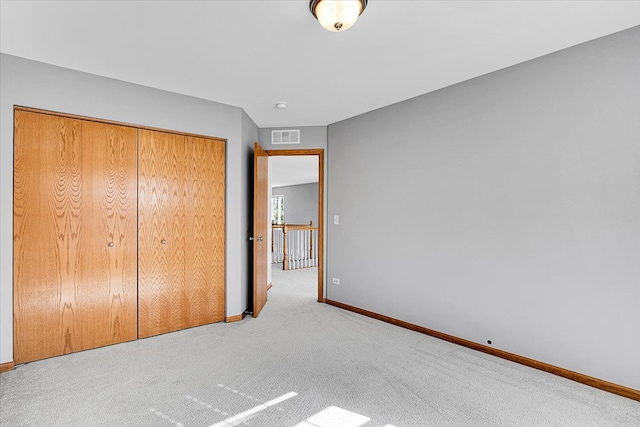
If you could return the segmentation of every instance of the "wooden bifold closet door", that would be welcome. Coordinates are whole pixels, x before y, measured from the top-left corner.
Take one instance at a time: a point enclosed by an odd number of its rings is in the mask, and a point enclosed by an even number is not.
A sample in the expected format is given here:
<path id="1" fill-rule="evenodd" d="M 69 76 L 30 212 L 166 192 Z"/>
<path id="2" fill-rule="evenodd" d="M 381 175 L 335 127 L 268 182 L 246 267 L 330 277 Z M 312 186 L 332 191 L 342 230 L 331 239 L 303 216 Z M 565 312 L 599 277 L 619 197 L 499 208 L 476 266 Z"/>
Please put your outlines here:
<path id="1" fill-rule="evenodd" d="M 19 363 L 135 339 L 136 335 L 136 247 L 136 129 L 38 113 L 15 110 L 14 205 L 14 362 Z"/>
<path id="2" fill-rule="evenodd" d="M 138 254 L 138 292 L 139 338 L 224 320 L 224 145 L 223 141 L 140 129 L 139 133 Z"/>
<path id="3" fill-rule="evenodd" d="M 225 145 L 223 140 L 150 130 L 24 109 L 15 109 L 14 150 L 14 360 L 17 364 L 224 320 L 225 240 Z"/>

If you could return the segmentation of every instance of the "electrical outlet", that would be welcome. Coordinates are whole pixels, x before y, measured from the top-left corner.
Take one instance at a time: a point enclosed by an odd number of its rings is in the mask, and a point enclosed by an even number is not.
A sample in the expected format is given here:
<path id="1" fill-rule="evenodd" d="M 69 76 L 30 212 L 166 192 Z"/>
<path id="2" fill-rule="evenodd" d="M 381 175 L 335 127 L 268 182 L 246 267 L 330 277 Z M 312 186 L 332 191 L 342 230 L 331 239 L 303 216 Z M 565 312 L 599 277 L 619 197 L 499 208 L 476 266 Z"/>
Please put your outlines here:
<path id="1" fill-rule="evenodd" d="M 332 278 L 332 284 L 337 285 L 341 284 L 340 283 L 340 279 L 336 278 Z"/>

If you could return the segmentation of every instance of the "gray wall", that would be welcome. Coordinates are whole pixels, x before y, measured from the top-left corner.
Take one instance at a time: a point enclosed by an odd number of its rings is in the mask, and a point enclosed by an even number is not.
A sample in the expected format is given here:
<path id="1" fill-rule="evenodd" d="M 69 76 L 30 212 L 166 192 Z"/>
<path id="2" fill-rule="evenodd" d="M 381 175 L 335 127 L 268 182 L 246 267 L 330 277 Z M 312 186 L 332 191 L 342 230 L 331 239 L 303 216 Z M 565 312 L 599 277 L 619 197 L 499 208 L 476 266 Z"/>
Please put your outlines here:
<path id="1" fill-rule="evenodd" d="M 298 185 L 277 187 L 272 188 L 272 195 L 284 195 L 285 205 L 285 221 L 289 224 L 307 224 L 312 220 L 315 227 L 317 226 L 318 198 L 318 183 L 310 183 Z"/>
<path id="2" fill-rule="evenodd" d="M 325 150 L 324 185 L 325 192 L 324 196 L 325 218 L 325 229 L 324 236 L 325 242 L 327 237 L 326 224 L 327 188 L 327 132 L 328 130 L 326 126 L 292 126 L 290 127 L 264 128 L 260 128 L 258 133 L 260 145 L 266 150 L 281 150 L 314 149 L 321 149 Z M 300 129 L 300 136 L 301 144 L 275 145 L 271 144 L 271 130 L 275 129 Z M 271 253 L 269 252 L 267 279 L 268 283 L 271 283 Z M 270 187 L 269 201 L 275 190 Z M 268 245 L 271 246 L 271 233 L 268 234 Z M 326 276 L 325 274 L 324 285 L 324 289 L 326 294 Z M 271 172 L 272 167 L 271 163 L 269 167 Z M 317 218 L 314 224 L 318 225 Z M 326 256 L 326 245 L 325 247 L 325 258 Z"/>
<path id="3" fill-rule="evenodd" d="M 327 126 L 291 126 L 289 127 L 263 128 L 259 128 L 259 142 L 263 149 L 268 150 L 279 150 L 302 149 L 327 149 Z M 271 144 L 271 131 L 280 129 L 300 129 L 300 144 L 285 144 L 275 145 Z"/>
<path id="4" fill-rule="evenodd" d="M 235 314 L 239 314 L 252 306 L 253 274 L 253 244 L 249 239 L 253 234 L 253 163 L 254 143 L 258 141 L 258 128 L 250 117 L 242 110 L 242 148 L 241 159 L 242 157 L 241 170 L 242 181 L 241 188 L 241 210 L 243 219 L 241 228 L 243 241 L 242 239 L 240 255 L 241 265 L 241 290 L 240 301 L 241 305 L 245 309 Z"/>
<path id="5" fill-rule="evenodd" d="M 635 28 L 462 83 L 329 126 L 329 217 L 340 214 L 340 225 L 328 224 L 327 297 L 485 345 L 490 338 L 494 347 L 640 390 L 640 157 L 640 26 Z M 331 285 L 331 277 L 341 278 L 341 285 Z"/>
<path id="6" fill-rule="evenodd" d="M 257 127 L 239 108 L 83 73 L 2 54 L 0 58 L 0 166 L 0 364 L 13 360 L 12 259 L 13 126 L 13 106 L 18 105 L 172 130 L 218 137 L 226 139 L 226 204 L 226 316 L 233 316 L 242 313 L 246 308 L 249 280 L 247 271 L 248 247 L 245 242 L 250 225 L 246 214 L 251 190 L 248 178 L 250 165 L 246 161 L 253 150 L 252 145 L 257 136 Z"/>

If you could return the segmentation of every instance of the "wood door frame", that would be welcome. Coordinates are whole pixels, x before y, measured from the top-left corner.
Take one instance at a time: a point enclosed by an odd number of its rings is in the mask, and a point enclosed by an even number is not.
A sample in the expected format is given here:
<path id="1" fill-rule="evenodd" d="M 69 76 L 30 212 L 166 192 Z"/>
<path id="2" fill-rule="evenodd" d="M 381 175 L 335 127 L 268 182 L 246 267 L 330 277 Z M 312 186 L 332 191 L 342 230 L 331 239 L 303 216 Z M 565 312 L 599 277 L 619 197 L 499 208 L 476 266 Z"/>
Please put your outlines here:
<path id="1" fill-rule="evenodd" d="M 318 212 L 318 276 L 318 302 L 325 303 L 324 290 L 324 153 L 325 149 L 291 149 L 275 150 L 271 150 L 265 150 L 269 157 L 282 156 L 318 156 L 318 200 L 317 204 Z"/>

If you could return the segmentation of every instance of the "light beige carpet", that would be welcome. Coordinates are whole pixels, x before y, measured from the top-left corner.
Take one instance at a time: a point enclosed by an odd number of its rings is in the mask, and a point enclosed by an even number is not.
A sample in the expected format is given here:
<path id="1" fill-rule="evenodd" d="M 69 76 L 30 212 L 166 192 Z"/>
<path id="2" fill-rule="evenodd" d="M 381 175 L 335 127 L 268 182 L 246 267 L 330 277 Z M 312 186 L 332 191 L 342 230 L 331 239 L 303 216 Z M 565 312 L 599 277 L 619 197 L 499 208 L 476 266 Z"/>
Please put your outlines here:
<path id="1" fill-rule="evenodd" d="M 640 426 L 640 403 L 558 377 L 316 302 L 315 268 L 286 273 L 275 268 L 268 303 L 258 319 L 249 318 L 233 324 L 215 324 L 146 339 L 27 364 L 0 376 L 0 426 L 15 426 L 274 426 L 321 427 L 400 426 Z"/>

